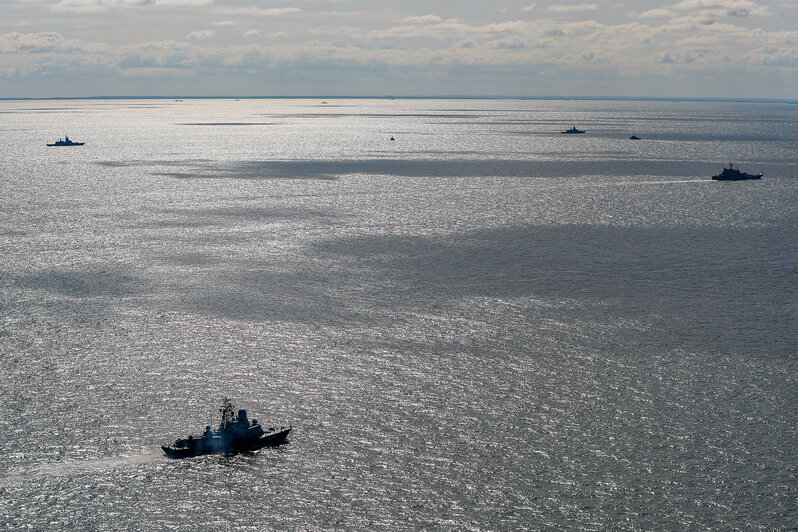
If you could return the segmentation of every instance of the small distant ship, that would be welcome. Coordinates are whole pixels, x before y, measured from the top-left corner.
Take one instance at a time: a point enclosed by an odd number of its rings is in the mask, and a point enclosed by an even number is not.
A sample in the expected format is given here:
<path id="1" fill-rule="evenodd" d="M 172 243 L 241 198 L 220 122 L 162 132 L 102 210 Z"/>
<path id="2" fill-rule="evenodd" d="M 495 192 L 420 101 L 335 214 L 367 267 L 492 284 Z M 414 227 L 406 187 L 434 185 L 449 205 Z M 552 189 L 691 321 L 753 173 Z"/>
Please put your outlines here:
<path id="1" fill-rule="evenodd" d="M 56 146 L 81 146 L 85 144 L 84 142 L 76 142 L 72 141 L 66 134 L 63 140 L 60 139 L 54 143 L 50 144 L 45 145 L 49 147 Z"/>
<path id="2" fill-rule="evenodd" d="M 584 130 L 580 130 L 573 126 L 573 127 L 565 131 L 560 132 L 563 134 L 581 134 L 586 132 Z"/>
<path id="3" fill-rule="evenodd" d="M 631 140 L 640 140 L 640 138 L 635 135 L 633 135 L 628 138 Z"/>
<path id="4" fill-rule="evenodd" d="M 724 167 L 723 171 L 718 175 L 712 176 L 711 180 L 738 180 L 761 179 L 764 173 L 754 174 L 750 174 L 740 171 L 738 166 L 736 169 L 731 162 L 728 168 Z"/>
<path id="5" fill-rule="evenodd" d="M 246 452 L 256 450 L 268 446 L 275 446 L 284 443 L 292 427 L 271 428 L 264 430 L 254 418 L 250 423 L 245 409 L 238 410 L 237 416 L 234 412 L 232 404 L 229 399 L 225 399 L 221 409 L 222 419 L 217 431 L 212 431 L 210 425 L 206 427 L 202 436 L 195 437 L 189 434 L 188 438 L 176 440 L 172 445 L 162 447 L 165 454 L 171 458 L 183 458 L 209 454 Z"/>

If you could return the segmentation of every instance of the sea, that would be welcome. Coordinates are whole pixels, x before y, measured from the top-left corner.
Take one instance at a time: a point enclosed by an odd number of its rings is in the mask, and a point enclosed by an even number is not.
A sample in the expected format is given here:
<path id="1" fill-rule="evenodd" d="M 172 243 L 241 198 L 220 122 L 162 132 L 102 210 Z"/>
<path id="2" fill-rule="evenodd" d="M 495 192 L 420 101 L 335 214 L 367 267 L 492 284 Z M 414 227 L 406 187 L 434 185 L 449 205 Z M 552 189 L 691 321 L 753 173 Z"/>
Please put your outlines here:
<path id="1" fill-rule="evenodd" d="M 462 99 L 239 99 L 66 100 L 1 101 L 0 109 L 0 530 L 173 530 L 182 531 L 345 530 L 795 530 L 798 516 L 798 104 L 764 102 Z M 168 460 L 160 447 L 216 424 L 225 397 L 266 426 L 292 426 L 288 444 L 251 453 Z M 759 181 L 720 182 L 709 179 L 731 162 L 748 173 L 765 172 Z M 46 147 L 65 135 L 85 146 Z M 560 134 L 572 126 L 587 131 L 580 135 Z"/>

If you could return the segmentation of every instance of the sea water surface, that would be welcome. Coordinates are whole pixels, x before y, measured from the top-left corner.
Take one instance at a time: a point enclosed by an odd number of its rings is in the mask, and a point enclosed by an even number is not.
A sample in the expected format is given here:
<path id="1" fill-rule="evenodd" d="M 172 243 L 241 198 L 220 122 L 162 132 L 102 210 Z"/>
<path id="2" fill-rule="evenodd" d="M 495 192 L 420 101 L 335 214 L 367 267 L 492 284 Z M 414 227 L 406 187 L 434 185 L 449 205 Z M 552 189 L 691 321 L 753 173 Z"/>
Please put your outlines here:
<path id="1" fill-rule="evenodd" d="M 790 529 L 798 518 L 798 105 L 753 103 L 463 100 L 129 100 L 0 102 L 0 527 L 11 530 L 513 530 Z M 168 460 L 159 447 L 215 422 L 224 396 L 267 426 L 293 425 L 290 444 L 249 454 Z M 729 162 L 766 175 L 761 181 L 717 182 L 708 179 Z M 85 147 L 47 148 L 65 133 Z M 585 135 L 561 135 L 575 124 Z"/>

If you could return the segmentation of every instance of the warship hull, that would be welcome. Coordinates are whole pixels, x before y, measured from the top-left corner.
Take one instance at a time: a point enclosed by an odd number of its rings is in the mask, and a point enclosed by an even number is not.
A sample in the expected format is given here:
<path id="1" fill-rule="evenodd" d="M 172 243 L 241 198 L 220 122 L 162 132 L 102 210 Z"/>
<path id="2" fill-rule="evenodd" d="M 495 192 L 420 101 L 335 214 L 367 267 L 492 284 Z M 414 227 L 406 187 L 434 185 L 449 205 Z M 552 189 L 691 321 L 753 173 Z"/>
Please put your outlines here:
<path id="1" fill-rule="evenodd" d="M 760 180 L 763 174 L 754 174 L 754 175 L 742 173 L 736 175 L 728 176 L 720 175 L 712 176 L 711 180 L 728 181 L 751 180 Z"/>
<path id="2" fill-rule="evenodd" d="M 288 435 L 292 429 L 290 427 L 267 433 L 255 438 L 234 439 L 210 438 L 200 438 L 192 440 L 183 440 L 184 444 L 161 447 L 168 458 L 185 458 L 209 454 L 239 453 L 252 451 L 271 446 L 275 446 L 285 443 Z"/>

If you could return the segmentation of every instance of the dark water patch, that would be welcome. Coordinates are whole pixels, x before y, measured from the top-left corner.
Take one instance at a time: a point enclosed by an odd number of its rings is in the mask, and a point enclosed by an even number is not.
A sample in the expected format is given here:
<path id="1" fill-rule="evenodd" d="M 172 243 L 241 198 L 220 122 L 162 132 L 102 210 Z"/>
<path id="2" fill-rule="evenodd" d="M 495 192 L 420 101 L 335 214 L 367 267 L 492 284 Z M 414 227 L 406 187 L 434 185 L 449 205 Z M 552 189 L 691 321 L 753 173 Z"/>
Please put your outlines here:
<path id="1" fill-rule="evenodd" d="M 795 117 L 777 115 L 765 116 L 757 115 L 755 119 L 749 121 L 743 116 L 737 114 L 723 115 L 701 115 L 689 116 L 682 114 L 627 114 L 617 117 L 609 115 L 605 112 L 596 114 L 588 113 L 583 114 L 570 112 L 562 113 L 563 117 L 553 118 L 538 118 L 532 119 L 532 123 L 547 124 L 570 124 L 574 122 L 586 125 L 599 125 L 622 124 L 634 122 L 644 122 L 667 123 L 669 128 L 673 127 L 673 123 L 686 123 L 695 128 L 694 124 L 704 125 L 708 129 L 713 128 L 715 124 L 724 124 L 724 127 L 729 127 L 725 124 L 739 124 L 744 127 L 758 127 L 765 124 L 795 124 Z M 530 120 L 523 117 L 527 112 L 516 113 L 520 120 Z M 504 119 L 512 120 L 508 117 L 500 117 Z M 480 116 L 492 116 L 488 114 Z"/>
<path id="2" fill-rule="evenodd" d="M 20 109 L 0 111 L 0 115 L 4 114 L 13 115 L 27 115 L 36 116 L 52 114 L 85 114 L 94 112 L 96 109 L 66 109 Z"/>
<path id="3" fill-rule="evenodd" d="M 588 129 L 584 135 L 579 135 L 578 139 L 600 138 L 634 142 L 649 141 L 690 142 L 698 143 L 715 142 L 740 143 L 768 143 L 771 147 L 783 142 L 789 148 L 798 138 L 794 132 L 787 136 L 781 135 L 764 136 L 760 134 L 748 135 L 743 135 L 736 133 L 722 134 L 697 132 L 691 133 L 650 132 L 630 125 L 628 128 L 604 129 Z M 572 138 L 568 135 L 562 135 L 560 131 L 541 129 L 522 131 L 508 129 L 494 134 L 505 135 L 519 135 Z M 639 136 L 641 140 L 631 141 L 628 137 L 633 134 Z M 586 126 L 580 126 L 586 129 Z"/>
<path id="4" fill-rule="evenodd" d="M 647 140 L 659 140 L 679 142 L 718 142 L 741 143 L 767 143 L 772 147 L 778 146 L 779 143 L 787 143 L 791 145 L 798 139 L 798 134 L 794 132 L 766 135 L 735 132 L 726 133 L 682 132 L 675 133 L 665 132 L 648 132 L 635 130 L 635 134 Z"/>
<path id="5" fill-rule="evenodd" d="M 525 120 L 520 119 L 516 120 L 491 120 L 468 122 L 461 122 L 460 125 L 478 125 L 485 126 L 489 125 L 502 126 L 510 126 L 519 125 L 529 126 L 540 125 L 539 121 L 533 120 Z"/>
<path id="6" fill-rule="evenodd" d="M 324 240 L 302 251 L 303 259 L 230 260 L 217 266 L 199 290 L 185 290 L 177 303 L 188 311 L 253 322 L 273 320 L 317 324 L 388 326 L 396 315 L 424 308 L 452 308 L 453 302 L 467 298 L 525 298 L 575 302 L 569 307 L 552 311 L 555 320 L 590 319 L 598 313 L 604 320 L 637 321 L 646 324 L 645 333 L 621 340 L 612 334 L 592 340 L 610 348 L 615 340 L 629 350 L 635 346 L 744 352 L 753 353 L 792 353 L 798 338 L 798 313 L 794 305 L 798 295 L 798 235 L 786 230 L 697 228 L 650 229 L 623 227 L 581 226 L 531 227 L 508 228 L 446 237 L 378 235 Z"/>
<path id="7" fill-rule="evenodd" d="M 368 269 L 393 278 L 392 283 L 403 288 L 411 300 L 482 295 L 512 297 L 524 294 L 559 299 L 575 299 L 619 316 L 647 318 L 659 328 L 652 335 L 656 340 L 696 346 L 710 344 L 720 349 L 728 340 L 760 351 L 789 352 L 789 345 L 798 341 L 798 316 L 794 304 L 798 296 L 798 233 L 768 229 L 725 230 L 704 228 L 668 229 L 568 226 L 552 228 L 546 227 L 510 228 L 452 238 L 377 236 L 327 242 L 319 245 L 321 255 L 348 257 Z"/>
<path id="8" fill-rule="evenodd" d="M 485 109 L 473 108 L 461 108 L 447 109 L 431 109 L 429 111 L 445 113 L 455 113 L 459 112 L 466 113 L 478 113 L 478 116 L 486 116 L 497 113 L 511 113 L 514 115 L 534 113 L 548 113 L 552 112 L 551 109 L 520 108 L 512 109 L 503 109 L 489 108 Z"/>
<path id="9" fill-rule="evenodd" d="M 126 108 L 135 108 L 142 109 L 140 108 L 151 109 L 161 109 L 170 105 L 168 104 L 113 104 L 113 107 Z"/>
<path id="10" fill-rule="evenodd" d="M 240 163 L 194 166 L 189 166 L 185 171 L 173 172 L 153 172 L 153 175 L 183 179 L 216 179 L 220 178 L 237 179 L 296 179 L 329 180 L 337 179 L 340 173 L 326 161 L 245 161 Z"/>
<path id="11" fill-rule="evenodd" d="M 212 220 L 206 219 L 173 219 L 154 221 L 146 221 L 136 226 L 139 227 L 156 227 L 165 229 L 169 228 L 180 229 L 178 228 L 189 229 L 196 229 L 219 224 L 214 224 Z"/>
<path id="12" fill-rule="evenodd" d="M 708 128 L 715 123 L 738 123 L 742 125 L 762 124 L 766 123 L 783 124 L 787 124 L 794 125 L 796 118 L 792 117 L 783 117 L 776 115 L 763 117 L 759 115 L 751 122 L 747 121 L 739 115 L 720 116 L 718 115 L 707 115 L 687 116 L 675 113 L 669 116 L 667 115 L 636 115 L 624 118 L 613 119 L 609 118 L 603 119 L 608 122 L 613 121 L 621 123 L 635 121 L 665 123 L 693 123 L 706 124 Z"/>
<path id="13" fill-rule="evenodd" d="M 161 212 L 173 218 L 163 220 L 147 221 L 142 223 L 139 227 L 159 227 L 163 228 L 176 227 L 186 227 L 184 228 L 227 225 L 238 225 L 242 223 L 250 223 L 284 221 L 301 221 L 315 219 L 329 219 L 329 214 L 320 210 L 297 208 L 243 207 L 219 207 L 208 209 L 168 209 Z"/>
<path id="14" fill-rule="evenodd" d="M 7 228 L 0 228 L 0 235 L 4 236 L 13 237 L 22 237 L 28 234 L 26 231 L 5 227 Z"/>
<path id="15" fill-rule="evenodd" d="M 17 282 L 28 289 L 41 290 L 67 296 L 79 298 L 104 297 L 121 297 L 148 291 L 146 283 L 142 280 L 134 276 L 124 272 L 101 268 L 91 269 L 81 270 L 69 269 L 71 270 L 54 269 L 46 270 L 17 278 Z"/>
<path id="16" fill-rule="evenodd" d="M 82 111 L 86 109 L 78 107 L 47 107 L 45 108 L 25 108 L 14 110 L 4 111 L 0 111 L 0 113 L 10 114 L 17 113 L 23 113 L 31 111 L 42 111 L 46 112 L 51 111 Z"/>
<path id="17" fill-rule="evenodd" d="M 220 280 L 228 286 L 223 290 L 217 290 L 222 285 L 216 285 L 207 290 L 183 294 L 178 304 L 197 312 L 229 319 L 255 322 L 274 321 L 294 322 L 315 325 L 363 324 L 376 321 L 372 309 L 363 308 L 351 301 L 352 293 L 332 291 L 331 287 L 343 288 L 337 271 L 302 271 L 292 272 L 262 264 L 258 267 L 250 263 L 248 271 L 227 272 Z"/>
<path id="18" fill-rule="evenodd" d="M 337 179 L 342 176 L 355 174 L 406 177 L 459 178 L 493 176 L 510 177 L 547 177 L 610 176 L 619 177 L 645 175 L 680 177 L 710 178 L 723 168 L 719 163 L 707 162 L 641 160 L 632 155 L 620 153 L 609 153 L 606 160 L 596 160 L 594 155 L 588 154 L 584 160 L 568 160 L 529 161 L 514 159 L 419 159 L 415 160 L 399 159 L 316 160 L 286 161 L 251 161 L 225 165 L 201 165 L 174 172 L 157 172 L 156 175 L 185 179 L 201 178 L 266 179 Z"/>
<path id="19" fill-rule="evenodd" d="M 179 123 L 176 125 L 193 126 L 264 126 L 279 125 L 275 122 L 196 122 L 194 123 Z"/>
<path id="20" fill-rule="evenodd" d="M 205 266 L 217 263 L 218 261 L 213 259 L 209 254 L 200 252 L 185 252 L 181 253 L 165 254 L 159 259 L 163 262 L 180 266 Z"/>
<path id="21" fill-rule="evenodd" d="M 459 119 L 476 119 L 487 115 L 465 114 L 423 113 L 327 113 L 296 113 L 288 114 L 272 113 L 265 116 L 283 117 L 286 118 L 436 118 Z"/>
<path id="22" fill-rule="evenodd" d="M 412 152 L 415 154 L 443 156 L 469 156 L 469 160 L 475 156 L 484 155 L 488 152 L 481 152 L 473 150 L 417 150 Z M 407 151 L 395 150 L 372 150 L 368 153 L 379 154 L 385 154 L 386 157 L 407 157 Z M 529 153 L 528 151 L 518 152 L 506 151 L 507 154 L 525 154 Z M 401 144 L 397 144 L 399 147 Z"/>
<path id="23" fill-rule="evenodd" d="M 475 119 L 491 115 L 481 114 L 451 113 L 412 113 L 396 114 L 386 113 L 384 114 L 373 114 L 357 115 L 359 116 L 363 116 L 371 118 L 390 118 L 394 117 L 401 118 L 436 118 L 459 119 Z"/>
<path id="24" fill-rule="evenodd" d="M 116 161 L 97 161 L 95 164 L 106 167 L 145 167 L 168 166 L 173 166 L 178 167 L 195 165 L 198 163 L 208 163 L 213 161 L 206 159 L 187 159 L 185 160 L 130 160 L 124 161 L 120 160 Z"/>
<path id="25" fill-rule="evenodd" d="M 189 209 L 169 209 L 162 212 L 173 214 L 182 215 L 192 215 L 201 214 L 205 216 L 209 216 L 225 218 L 236 220 L 265 221 L 277 219 L 283 220 L 316 218 L 329 216 L 326 212 L 318 210 L 295 207 L 240 207 L 233 206 L 229 207 L 218 207 L 210 209 L 201 210 Z"/>

